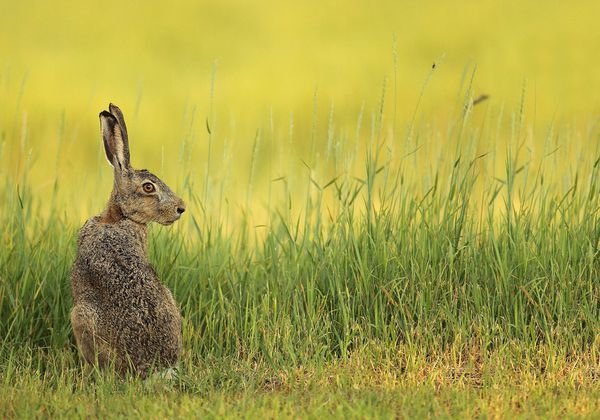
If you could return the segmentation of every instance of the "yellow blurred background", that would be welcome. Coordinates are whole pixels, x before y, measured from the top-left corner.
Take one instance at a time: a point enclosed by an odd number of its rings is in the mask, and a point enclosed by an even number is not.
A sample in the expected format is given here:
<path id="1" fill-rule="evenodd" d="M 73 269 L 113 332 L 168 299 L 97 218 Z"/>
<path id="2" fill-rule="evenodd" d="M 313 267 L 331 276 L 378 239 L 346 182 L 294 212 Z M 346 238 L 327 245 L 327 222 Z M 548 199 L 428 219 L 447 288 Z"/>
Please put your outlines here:
<path id="1" fill-rule="evenodd" d="M 575 161 L 587 147 L 597 151 L 598 93 L 600 89 L 598 62 L 600 1 L 328 1 L 125 1 L 0 1 L 0 175 L 17 184 L 26 171 L 34 196 L 43 197 L 51 192 L 56 179 L 63 199 L 73 203 L 70 215 L 83 219 L 100 209 L 110 189 L 112 175 L 102 156 L 97 114 L 113 101 L 123 109 L 129 127 L 133 165 L 153 170 L 169 184 L 181 187 L 187 174 L 200 199 L 211 197 L 218 191 L 234 200 L 250 202 L 248 190 L 269 190 L 257 205 L 264 207 L 271 194 L 269 180 L 317 167 L 337 146 L 347 167 L 360 167 L 363 145 L 376 129 L 381 100 L 384 94 L 383 138 L 408 151 L 413 146 L 400 144 L 420 136 L 422 144 L 415 167 L 432 168 L 450 127 L 460 114 L 474 69 L 471 97 L 487 94 L 491 97 L 473 110 L 473 125 L 496 126 L 498 118 L 506 134 L 520 111 L 522 95 L 531 146 L 566 131 Z M 324 182 L 342 171 L 337 163 L 318 180 Z M 477 147 L 483 153 L 489 152 L 487 142 Z"/>

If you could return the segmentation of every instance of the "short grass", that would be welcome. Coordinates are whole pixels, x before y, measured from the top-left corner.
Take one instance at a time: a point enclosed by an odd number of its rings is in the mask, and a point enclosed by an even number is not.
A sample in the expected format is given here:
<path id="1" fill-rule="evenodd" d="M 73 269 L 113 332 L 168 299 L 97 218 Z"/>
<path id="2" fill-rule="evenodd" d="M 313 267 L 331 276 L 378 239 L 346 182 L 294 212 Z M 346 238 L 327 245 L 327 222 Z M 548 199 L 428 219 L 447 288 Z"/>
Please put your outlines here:
<path id="1" fill-rule="evenodd" d="M 2 392 L 0 411 L 3 417 L 76 417 L 137 416 L 153 418 L 180 417 L 238 418 L 277 417 L 343 418 L 392 417 L 525 417 L 595 417 L 600 409 L 600 392 L 585 364 L 566 363 L 546 370 L 514 365 L 516 359 L 510 354 L 495 354 L 483 363 L 468 355 L 462 363 L 447 357 L 427 358 L 398 353 L 393 359 L 381 356 L 381 350 L 364 348 L 346 359 L 303 365 L 274 367 L 268 363 L 228 357 L 221 358 L 203 357 L 188 359 L 180 369 L 180 378 L 171 382 L 157 380 L 148 383 L 132 379 L 122 380 L 105 373 L 90 372 L 82 369 L 71 350 L 55 351 L 51 358 L 47 354 L 25 355 L 0 387 Z"/>

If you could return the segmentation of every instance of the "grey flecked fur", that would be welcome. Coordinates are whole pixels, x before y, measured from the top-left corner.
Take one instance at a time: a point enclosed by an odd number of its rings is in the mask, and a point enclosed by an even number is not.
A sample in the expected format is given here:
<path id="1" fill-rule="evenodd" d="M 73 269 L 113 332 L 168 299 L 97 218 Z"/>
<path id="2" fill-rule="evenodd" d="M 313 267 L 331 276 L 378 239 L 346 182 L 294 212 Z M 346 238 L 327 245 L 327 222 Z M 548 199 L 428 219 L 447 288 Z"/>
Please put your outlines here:
<path id="1" fill-rule="evenodd" d="M 88 220 L 80 231 L 77 256 L 71 275 L 74 306 L 71 312 L 71 320 L 78 347 L 86 361 L 101 367 L 111 364 L 121 373 L 129 371 L 145 377 L 150 366 L 161 367 L 174 365 L 182 349 L 180 312 L 169 290 L 161 283 L 147 257 L 147 224 L 152 221 L 167 225 L 177 221 L 185 209 L 184 203 L 156 176 L 145 170 L 135 170 L 130 166 L 127 130 L 121 110 L 110 103 L 109 112 L 103 111 L 100 116 L 104 144 L 107 158 L 113 167 L 115 180 L 112 193 L 104 212 Z"/>

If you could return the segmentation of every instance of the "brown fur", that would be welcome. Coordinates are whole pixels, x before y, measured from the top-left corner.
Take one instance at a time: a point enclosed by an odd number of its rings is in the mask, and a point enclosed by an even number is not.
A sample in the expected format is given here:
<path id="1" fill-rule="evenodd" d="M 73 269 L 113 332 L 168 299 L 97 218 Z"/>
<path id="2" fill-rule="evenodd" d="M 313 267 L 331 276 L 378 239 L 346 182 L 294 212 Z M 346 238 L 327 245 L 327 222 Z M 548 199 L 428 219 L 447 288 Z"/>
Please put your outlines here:
<path id="1" fill-rule="evenodd" d="M 130 166 L 127 130 L 120 110 L 111 103 L 109 112 L 103 111 L 100 116 L 107 158 L 114 168 L 115 181 L 112 194 L 103 213 L 88 220 L 80 230 L 77 256 L 71 275 L 74 306 L 71 312 L 71 320 L 77 344 L 86 362 L 103 367 L 112 363 L 121 374 L 129 370 L 144 377 L 151 366 L 172 366 L 177 360 L 182 348 L 180 313 L 170 291 L 161 283 L 147 257 L 147 224 L 152 221 L 168 225 L 179 219 L 185 208 L 184 203 L 156 176 L 145 170 L 135 170 Z M 151 183 L 155 191 L 146 191 L 144 185 Z"/>

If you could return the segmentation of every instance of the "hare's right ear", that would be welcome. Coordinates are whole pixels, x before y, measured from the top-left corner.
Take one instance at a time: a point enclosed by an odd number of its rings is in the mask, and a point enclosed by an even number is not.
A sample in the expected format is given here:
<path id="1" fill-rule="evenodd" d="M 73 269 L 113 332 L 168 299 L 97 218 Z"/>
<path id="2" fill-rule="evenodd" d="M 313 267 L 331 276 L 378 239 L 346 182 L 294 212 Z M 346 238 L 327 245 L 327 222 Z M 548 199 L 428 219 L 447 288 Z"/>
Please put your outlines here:
<path id="1" fill-rule="evenodd" d="M 112 166 L 121 172 L 126 171 L 130 168 L 130 163 L 129 150 L 126 138 L 117 118 L 109 112 L 103 111 L 99 114 L 104 146 L 107 159 Z"/>
<path id="2" fill-rule="evenodd" d="M 121 129 L 122 134 L 126 148 L 127 151 L 128 149 L 128 137 L 126 125 L 125 123 L 123 114 L 119 107 L 111 103 L 109 105 L 109 112 L 116 118 Z"/>

